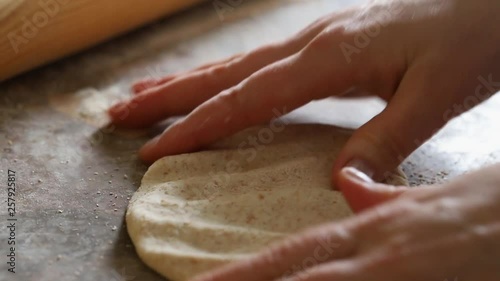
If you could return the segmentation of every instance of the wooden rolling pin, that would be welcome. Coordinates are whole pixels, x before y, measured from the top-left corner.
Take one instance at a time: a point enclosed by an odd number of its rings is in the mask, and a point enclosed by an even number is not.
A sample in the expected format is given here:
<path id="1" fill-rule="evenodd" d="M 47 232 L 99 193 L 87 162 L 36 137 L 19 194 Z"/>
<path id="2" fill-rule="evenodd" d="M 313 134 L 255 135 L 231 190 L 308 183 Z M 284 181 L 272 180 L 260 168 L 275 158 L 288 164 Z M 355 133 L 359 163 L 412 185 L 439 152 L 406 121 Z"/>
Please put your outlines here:
<path id="1" fill-rule="evenodd" d="M 178 11 L 204 0 L 0 0 L 0 82 L 5 80 L 15 75 L 81 50 L 171 13 Z"/>

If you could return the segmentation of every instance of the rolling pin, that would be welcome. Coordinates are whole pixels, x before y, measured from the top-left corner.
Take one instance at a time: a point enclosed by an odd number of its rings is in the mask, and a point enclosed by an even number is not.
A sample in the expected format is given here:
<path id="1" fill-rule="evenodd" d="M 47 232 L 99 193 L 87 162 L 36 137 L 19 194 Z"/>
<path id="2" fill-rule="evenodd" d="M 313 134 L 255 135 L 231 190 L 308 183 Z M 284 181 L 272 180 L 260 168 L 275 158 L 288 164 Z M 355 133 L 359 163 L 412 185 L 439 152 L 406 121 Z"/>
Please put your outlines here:
<path id="1" fill-rule="evenodd" d="M 21 73 L 89 47 L 132 29 L 195 4 L 204 0 L 0 0 L 0 82 Z"/>

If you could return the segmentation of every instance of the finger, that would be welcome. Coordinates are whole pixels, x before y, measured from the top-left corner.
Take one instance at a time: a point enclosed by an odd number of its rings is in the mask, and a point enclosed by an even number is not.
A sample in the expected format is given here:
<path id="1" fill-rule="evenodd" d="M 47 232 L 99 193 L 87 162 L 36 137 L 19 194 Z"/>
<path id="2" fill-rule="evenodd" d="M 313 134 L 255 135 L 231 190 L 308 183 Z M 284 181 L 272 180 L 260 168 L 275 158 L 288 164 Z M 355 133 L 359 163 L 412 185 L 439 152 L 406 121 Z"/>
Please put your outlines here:
<path id="1" fill-rule="evenodd" d="M 347 167 L 341 170 L 338 182 L 339 187 L 350 206 L 355 212 L 360 212 L 369 208 L 396 198 L 409 190 L 407 187 L 390 185 L 375 183 L 372 179 L 362 172 L 355 168 L 351 167 Z"/>
<path id="2" fill-rule="evenodd" d="M 352 63 L 347 63 L 340 52 L 332 52 L 328 46 L 342 40 L 342 31 L 338 29 L 338 33 L 332 36 L 322 37 L 302 52 L 265 68 L 256 73 L 239 85 L 230 89 L 208 101 L 191 113 L 185 119 L 170 127 L 159 137 L 146 144 L 140 151 L 140 157 L 147 162 L 152 162 L 163 156 L 189 152 L 209 144 L 219 139 L 230 135 L 249 126 L 260 124 L 280 115 L 283 111 L 292 110 L 307 103 L 312 100 L 344 92 L 354 84 L 356 64 Z M 315 73 L 309 70 L 315 68 Z"/>
<path id="3" fill-rule="evenodd" d="M 136 95 L 144 93 L 145 91 L 146 90 L 171 81 L 178 77 L 179 74 L 171 74 L 173 75 L 168 75 L 164 77 L 156 79 L 144 79 L 140 81 L 133 84 L 132 87 L 132 91 L 134 95 Z"/>
<path id="4" fill-rule="evenodd" d="M 356 131 L 341 152 L 334 166 L 333 173 L 334 183 L 338 181 L 338 174 L 343 167 L 348 166 L 352 163 L 357 163 L 364 173 L 378 181 L 383 179 L 401 163 L 408 155 L 429 138 L 448 121 L 442 116 L 454 102 L 448 97 L 459 97 L 464 89 L 469 89 L 468 85 L 461 85 L 455 81 L 450 81 L 457 79 L 442 75 L 444 68 L 430 61 L 425 61 L 409 69 L 400 84 L 394 96 L 384 111 Z M 457 94 L 443 94 L 452 92 Z"/>
<path id="5" fill-rule="evenodd" d="M 336 226 L 324 226 L 310 230 L 304 234 L 296 236 L 264 252 L 249 259 L 228 265 L 222 268 L 195 278 L 193 281 L 231 281 L 235 280 L 242 281 L 269 281 L 288 277 L 318 264 L 321 264 L 333 260 L 345 258 L 353 253 L 355 246 L 353 237 L 347 230 Z"/>
<path id="6" fill-rule="evenodd" d="M 354 261 L 348 260 L 341 260 L 339 261 L 335 261 L 318 265 L 309 269 L 306 269 L 296 273 L 292 276 L 284 279 L 281 281 L 333 281 L 331 280 L 340 281 L 368 281 L 366 280 L 375 281 L 380 279 L 375 279 L 373 275 L 368 276 L 360 269 L 356 265 Z"/>
<path id="7" fill-rule="evenodd" d="M 260 48 L 229 63 L 198 71 L 171 81 L 166 84 L 150 89 L 126 102 L 115 105 L 109 111 L 113 124 L 123 127 L 140 127 L 149 126 L 169 116 L 187 114 L 199 105 L 222 91 L 237 84 L 258 70 L 267 65 L 298 52 L 329 23 L 325 20 L 320 20 L 292 39 L 286 42 Z"/>
<path id="8" fill-rule="evenodd" d="M 386 253 L 368 254 L 360 253 L 355 257 L 343 260 L 320 264 L 307 270 L 299 272 L 293 276 L 286 278 L 280 281 L 377 281 L 400 280 L 416 281 L 431 280 L 447 280 L 445 274 L 437 273 L 435 266 L 428 262 L 429 253 L 425 252 L 416 258 L 407 255 L 402 258 L 388 257 Z M 450 251 L 442 251 L 441 252 L 447 253 Z M 420 265 L 427 265 L 423 267 Z"/>
<path id="9" fill-rule="evenodd" d="M 169 82 L 174 79 L 194 72 L 203 70 L 228 63 L 243 56 L 243 54 L 238 54 L 228 58 L 218 61 L 206 64 L 184 73 L 179 73 L 168 75 L 164 77 L 157 79 L 144 79 L 140 81 L 135 83 L 132 87 L 134 94 L 140 94 L 144 92 L 144 90 L 158 86 Z"/>
<path id="10" fill-rule="evenodd" d="M 139 95 L 124 103 L 119 104 L 111 108 L 109 112 L 114 124 L 125 127 L 142 127 L 151 125 L 169 116 L 179 115 L 183 115 L 188 113 L 202 103 L 220 92 L 236 84 L 269 62 L 289 54 L 292 51 L 284 47 L 268 46 L 256 51 L 243 58 L 229 65 L 223 65 L 207 70 L 194 72 L 186 76 L 175 79 L 166 84 L 151 88 Z"/>

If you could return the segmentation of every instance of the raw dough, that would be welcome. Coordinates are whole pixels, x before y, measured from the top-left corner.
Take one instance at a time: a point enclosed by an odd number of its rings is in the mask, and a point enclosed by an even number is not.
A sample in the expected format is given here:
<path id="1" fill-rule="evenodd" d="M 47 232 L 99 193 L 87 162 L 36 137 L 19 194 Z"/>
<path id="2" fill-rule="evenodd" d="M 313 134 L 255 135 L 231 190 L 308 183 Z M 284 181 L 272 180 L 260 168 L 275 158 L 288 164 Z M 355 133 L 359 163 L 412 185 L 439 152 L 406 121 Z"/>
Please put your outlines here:
<path id="1" fill-rule="evenodd" d="M 246 257 L 264 248 L 275 241 L 310 226 L 340 219 L 351 215 L 351 211 L 340 192 L 333 191 L 330 184 L 332 164 L 339 151 L 350 135 L 349 131 L 326 125 L 287 125 L 283 131 L 272 130 L 268 127 L 252 128 L 218 143 L 209 151 L 166 157 L 153 164 L 143 178 L 141 186 L 130 201 L 126 218 L 128 231 L 139 255 L 146 264 L 170 280 L 175 281 L 187 280 L 195 275 L 232 261 Z M 406 181 L 400 172 L 389 181 L 396 184 L 405 184 Z"/>

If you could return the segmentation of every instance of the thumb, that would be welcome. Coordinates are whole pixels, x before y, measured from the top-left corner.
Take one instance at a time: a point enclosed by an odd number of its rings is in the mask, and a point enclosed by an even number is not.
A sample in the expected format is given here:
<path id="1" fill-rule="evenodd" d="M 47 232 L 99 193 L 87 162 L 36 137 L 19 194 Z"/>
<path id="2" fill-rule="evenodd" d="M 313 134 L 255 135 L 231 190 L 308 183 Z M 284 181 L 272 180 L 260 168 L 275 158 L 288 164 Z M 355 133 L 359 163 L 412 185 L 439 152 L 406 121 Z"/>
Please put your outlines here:
<path id="1" fill-rule="evenodd" d="M 339 173 L 345 166 L 354 166 L 375 180 L 380 181 L 384 179 L 409 155 L 424 142 L 428 139 L 447 122 L 446 113 L 455 101 L 449 98 L 457 96 L 457 87 L 464 86 L 456 83 L 447 81 L 433 71 L 440 68 L 430 65 L 420 65 L 412 68 L 407 71 L 398 88 L 386 107 L 382 112 L 360 128 L 356 130 L 339 155 L 333 169 L 334 183 L 337 183 Z"/>
<path id="2" fill-rule="evenodd" d="M 339 186 L 338 186 L 354 212 L 360 212 L 364 210 L 393 199 L 404 193 L 408 189 L 405 187 L 400 187 L 376 183 L 369 177 L 367 175 L 355 168 L 348 167 L 343 169 L 340 173 L 338 182 Z"/>

